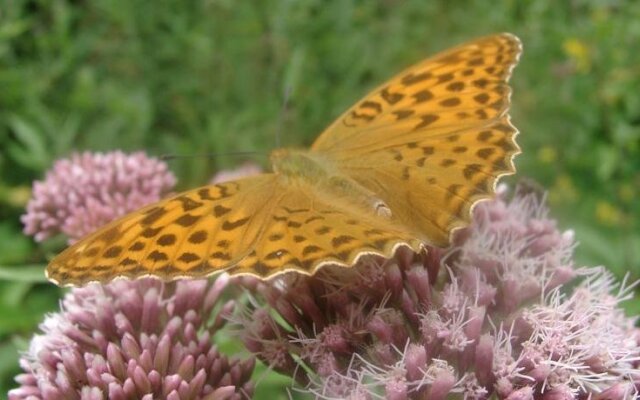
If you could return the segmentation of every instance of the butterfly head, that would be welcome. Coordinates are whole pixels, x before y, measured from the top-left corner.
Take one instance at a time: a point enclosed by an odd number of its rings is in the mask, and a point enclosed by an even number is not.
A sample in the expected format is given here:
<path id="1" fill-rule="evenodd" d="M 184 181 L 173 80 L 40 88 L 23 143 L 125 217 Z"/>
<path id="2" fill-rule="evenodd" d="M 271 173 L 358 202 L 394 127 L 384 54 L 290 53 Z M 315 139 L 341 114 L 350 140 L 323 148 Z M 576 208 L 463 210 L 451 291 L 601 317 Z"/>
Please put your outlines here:
<path id="1" fill-rule="evenodd" d="M 302 150 L 282 149 L 276 149 L 271 154 L 270 158 L 274 173 L 291 178 L 301 178 L 304 180 L 317 180 L 327 175 L 326 167 L 320 161 L 310 153 Z"/>
<path id="2" fill-rule="evenodd" d="M 275 173 L 280 173 L 283 168 L 283 164 L 287 164 L 287 160 L 290 158 L 291 150 L 284 148 L 279 148 L 272 151 L 270 155 L 270 161 L 272 166 Z"/>

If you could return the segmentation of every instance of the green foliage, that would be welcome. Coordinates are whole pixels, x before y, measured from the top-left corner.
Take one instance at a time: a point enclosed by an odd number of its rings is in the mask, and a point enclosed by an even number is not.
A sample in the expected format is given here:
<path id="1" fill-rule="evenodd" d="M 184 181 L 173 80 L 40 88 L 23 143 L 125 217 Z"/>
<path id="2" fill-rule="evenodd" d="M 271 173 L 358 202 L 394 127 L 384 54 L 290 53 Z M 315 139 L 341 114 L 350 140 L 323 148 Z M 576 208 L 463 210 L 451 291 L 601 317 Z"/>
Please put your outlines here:
<path id="1" fill-rule="evenodd" d="M 152 154 L 222 154 L 215 158 L 192 157 L 172 162 L 183 188 L 205 182 L 217 168 L 239 164 L 241 160 L 223 154 L 238 151 L 269 152 L 278 133 L 287 146 L 305 146 L 344 109 L 390 75 L 436 51 L 468 39 L 498 31 L 512 31 L 524 41 L 525 54 L 514 75 L 513 118 L 522 133 L 519 140 L 525 153 L 518 159 L 519 177 L 532 177 L 548 190 L 553 212 L 565 227 L 574 228 L 582 244 L 577 250 L 578 259 L 586 265 L 605 264 L 622 275 L 627 271 L 640 278 L 640 133 L 640 54 L 635 48 L 640 39 L 640 2 L 583 0 L 494 1 L 350 0 L 292 0 L 237 1 L 225 0 L 132 2 L 125 0 L 68 1 L 60 0 L 10 0 L 3 2 L 0 23 L 0 266 L 44 265 L 49 251 L 23 237 L 19 220 L 33 179 L 41 179 L 54 160 L 77 150 L 143 149 Z M 0 270 L 0 356 L 5 361 L 0 372 L 0 393 L 5 393 L 17 369 L 15 349 L 32 333 L 44 312 L 55 309 L 60 290 L 31 281 L 33 268 L 25 268 L 25 275 L 16 280 L 16 269 Z M 286 113 L 282 111 L 284 91 L 291 91 Z"/>

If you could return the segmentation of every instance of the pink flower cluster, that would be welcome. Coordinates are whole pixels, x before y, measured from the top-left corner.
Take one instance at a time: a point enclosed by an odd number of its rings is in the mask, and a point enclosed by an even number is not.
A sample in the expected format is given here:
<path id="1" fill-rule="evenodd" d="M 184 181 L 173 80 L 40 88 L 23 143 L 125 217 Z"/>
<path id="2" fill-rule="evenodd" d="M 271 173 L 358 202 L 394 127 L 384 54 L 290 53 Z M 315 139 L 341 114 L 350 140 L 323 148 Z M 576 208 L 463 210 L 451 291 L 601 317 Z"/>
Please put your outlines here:
<path id="1" fill-rule="evenodd" d="M 628 287 L 618 288 L 609 274 L 600 268 L 576 269 L 572 262 L 573 232 L 558 232 L 554 221 L 548 218 L 542 201 L 534 194 L 518 194 L 509 202 L 502 198 L 476 206 L 472 226 L 457 233 L 454 244 L 447 250 L 430 249 L 426 255 L 416 256 L 405 251 L 390 260 L 373 257 L 352 269 L 326 268 L 312 277 L 290 274 L 270 283 L 244 278 L 240 281 L 255 294 L 256 299 L 235 322 L 241 326 L 246 346 L 273 369 L 292 376 L 310 392 L 323 399 L 445 399 L 453 396 L 468 399 L 487 399 L 493 396 L 500 399 L 630 399 L 637 395 L 640 382 L 640 331 L 634 327 L 634 319 L 625 317 L 618 304 L 631 295 Z"/>
<path id="2" fill-rule="evenodd" d="M 61 312 L 49 315 L 41 325 L 42 333 L 34 336 L 29 350 L 20 361 L 24 373 L 15 378 L 20 386 L 9 392 L 9 400 L 28 399 L 56 400 L 61 399 L 162 399 L 178 400 L 201 399 L 245 399 L 251 397 L 254 389 L 250 379 L 255 363 L 255 358 L 231 359 L 219 352 L 212 338 L 224 325 L 234 306 L 233 300 L 221 304 L 221 294 L 228 283 L 228 277 L 223 275 L 214 282 L 200 280 L 166 283 L 153 279 L 113 282 L 107 285 L 91 284 L 83 288 L 73 288 L 63 299 Z M 122 214 L 159 199 L 176 181 L 164 163 L 139 153 L 127 155 L 121 152 L 103 154 L 86 153 L 57 162 L 45 181 L 34 184 L 34 196 L 23 219 L 26 225 L 25 231 L 41 240 L 54 233 L 62 232 L 73 238 L 79 238 Z"/>
<path id="3" fill-rule="evenodd" d="M 44 181 L 34 183 L 32 197 L 27 206 L 27 212 L 22 218 L 25 234 L 34 236 L 38 242 L 59 233 L 68 235 L 70 243 L 95 230 L 103 224 L 144 205 L 157 200 L 173 188 L 176 180 L 164 162 L 147 156 L 141 152 L 130 154 L 117 151 L 109 153 L 90 153 L 74 154 L 68 159 L 59 159 L 48 173 Z"/>
<path id="4" fill-rule="evenodd" d="M 83 288 L 75 288 L 66 295 L 62 302 L 62 312 L 48 316 L 41 325 L 43 333 L 34 337 L 28 352 L 21 360 L 21 367 L 26 372 L 15 379 L 22 386 L 9 392 L 9 400 L 30 399 L 61 400 L 66 399 L 103 399 L 122 400 L 135 398 L 148 400 L 161 398 L 171 400 L 220 399 L 248 399 L 254 391 L 250 380 L 255 360 L 228 359 L 212 343 L 212 336 L 222 328 L 234 306 L 233 300 L 220 305 L 220 296 L 228 281 L 227 276 L 222 276 L 213 283 L 203 280 L 186 281 L 166 284 L 154 279 L 131 281 L 117 281 L 108 285 L 91 284 Z"/>

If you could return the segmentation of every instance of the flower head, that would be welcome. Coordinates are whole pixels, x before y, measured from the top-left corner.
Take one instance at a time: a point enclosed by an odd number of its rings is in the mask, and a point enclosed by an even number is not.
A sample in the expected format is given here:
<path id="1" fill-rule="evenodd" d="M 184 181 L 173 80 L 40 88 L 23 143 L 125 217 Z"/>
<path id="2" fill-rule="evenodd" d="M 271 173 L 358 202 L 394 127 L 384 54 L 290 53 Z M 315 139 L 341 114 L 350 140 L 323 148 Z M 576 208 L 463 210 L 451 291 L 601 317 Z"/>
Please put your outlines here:
<path id="1" fill-rule="evenodd" d="M 503 188 L 499 198 L 476 206 L 472 225 L 458 234 L 449 250 L 432 248 L 422 256 L 402 251 L 389 260 L 373 256 L 353 268 L 325 268 L 312 277 L 289 274 L 268 283 L 246 278 L 240 281 L 256 295 L 253 306 L 246 308 L 238 320 L 247 346 L 274 369 L 292 376 L 319 398 L 344 398 L 346 393 L 360 393 L 354 398 L 443 399 L 456 394 L 468 399 L 485 399 L 493 395 L 506 399 L 584 398 L 605 393 L 613 399 L 631 398 L 637 391 L 640 374 L 639 332 L 619 308 L 619 303 L 628 296 L 628 288 L 611 295 L 616 288 L 609 274 L 600 269 L 576 269 L 572 260 L 574 244 L 572 231 L 559 232 L 538 195 L 520 193 L 508 202 Z M 308 376 L 295 362 L 300 359 L 312 373 Z M 280 315 L 275 319 L 269 309 Z"/>
<path id="2" fill-rule="evenodd" d="M 141 152 L 130 154 L 117 151 L 108 153 L 88 153 L 74 154 L 68 159 L 59 159 L 48 173 L 44 181 L 35 182 L 33 186 L 33 195 L 27 206 L 27 212 L 22 217 L 25 234 L 34 236 L 36 240 L 41 241 L 58 233 L 63 233 L 73 241 L 95 230 L 106 222 L 158 199 L 172 189 L 175 184 L 175 178 L 164 162 L 147 156 Z"/>
<path id="3" fill-rule="evenodd" d="M 222 304 L 220 296 L 229 279 L 223 274 L 216 281 L 198 280 L 164 283 L 151 278 L 128 281 L 119 280 L 107 285 L 91 284 L 82 288 L 74 288 L 63 298 L 61 312 L 49 315 L 41 325 L 42 333 L 33 337 L 29 350 L 20 361 L 24 373 L 15 378 L 21 387 L 9 391 L 9 399 L 99 399 L 162 398 L 174 400 L 199 399 L 238 399 L 251 397 L 254 385 L 249 381 L 256 359 L 230 359 L 220 353 L 213 343 L 213 336 L 225 325 L 226 317 L 234 307 L 233 300 Z M 59 231 L 77 239 L 120 215 L 160 198 L 161 194 L 173 186 L 175 180 L 164 164 L 141 153 L 131 155 L 115 152 L 104 155 L 85 153 L 57 163 L 44 182 L 34 184 L 34 196 L 23 219 L 26 231 L 41 239 Z"/>
<path id="4" fill-rule="evenodd" d="M 62 301 L 62 311 L 48 316 L 41 325 L 42 334 L 34 336 L 29 350 L 21 360 L 21 366 L 25 372 L 17 377 L 20 387 L 9 392 L 9 400 L 33 398 L 54 399 L 84 398 L 89 399 L 150 399 L 161 398 L 178 400 L 197 399 L 234 399 L 249 398 L 254 390 L 249 380 L 254 366 L 254 359 L 229 359 L 212 344 L 212 337 L 225 323 L 224 317 L 232 311 L 234 302 L 221 303 L 220 296 L 229 279 L 223 275 L 213 283 L 204 280 L 184 281 L 166 284 L 151 278 L 134 281 L 116 281 L 108 285 L 91 284 L 83 288 L 72 289 Z"/>

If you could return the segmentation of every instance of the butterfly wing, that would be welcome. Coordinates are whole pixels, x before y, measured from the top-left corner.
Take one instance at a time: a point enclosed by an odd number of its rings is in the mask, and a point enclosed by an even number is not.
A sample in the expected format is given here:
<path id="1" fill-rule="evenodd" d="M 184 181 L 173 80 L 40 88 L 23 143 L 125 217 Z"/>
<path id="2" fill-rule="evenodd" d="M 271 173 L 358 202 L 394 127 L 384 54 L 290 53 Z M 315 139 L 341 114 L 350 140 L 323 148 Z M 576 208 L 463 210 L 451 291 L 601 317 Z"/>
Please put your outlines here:
<path id="1" fill-rule="evenodd" d="M 397 221 L 377 217 L 367 210 L 356 207 L 347 199 L 322 190 L 312 185 L 281 185 L 275 189 L 284 194 L 276 203 L 264 226 L 261 236 L 250 253 L 227 271 L 232 274 L 248 274 L 265 278 L 289 271 L 295 271 L 311 275 L 326 264 L 350 266 L 356 263 L 364 255 L 376 254 L 388 258 L 400 247 L 407 247 L 417 252 L 423 247 L 422 242 Z"/>
<path id="2" fill-rule="evenodd" d="M 168 281 L 182 277 L 202 277 L 224 270 L 244 258 L 254 247 L 273 205 L 283 193 L 273 190 L 277 177 L 272 174 L 264 174 L 253 177 L 202 187 L 173 196 L 129 214 L 109 224 L 71 246 L 52 260 L 46 269 L 48 278 L 58 284 L 81 285 L 91 281 L 105 282 L 117 277 L 136 278 L 147 275 L 153 275 Z"/>
<path id="3" fill-rule="evenodd" d="M 470 218 L 470 210 L 477 201 L 492 197 L 498 177 L 515 172 L 512 159 L 520 151 L 514 139 L 518 130 L 509 122 L 510 88 L 507 82 L 521 52 L 521 42 L 511 34 L 500 34 L 482 38 L 441 53 L 410 68 L 376 89 L 345 113 L 326 129 L 312 146 L 313 151 L 320 152 L 334 163 L 340 171 L 381 196 L 397 218 L 413 230 L 424 233 L 432 244 L 443 246 L 448 244 L 450 232 L 457 227 L 464 226 Z"/>
<path id="4" fill-rule="evenodd" d="M 271 173 L 199 188 L 179 194 L 129 214 L 109 224 L 73 245 L 52 260 L 47 269 L 48 278 L 58 284 L 81 285 L 91 281 L 106 282 L 118 277 L 137 278 L 148 275 L 167 280 L 202 277 L 223 271 L 235 274 L 249 274 L 265 278 L 290 270 L 311 274 L 325 263 L 351 265 L 363 254 L 377 254 L 389 257 L 399 246 L 406 246 L 418 251 L 422 244 L 403 228 L 392 223 L 381 224 L 381 221 L 339 199 L 331 198 L 309 186 L 304 190 L 298 185 L 288 185 Z"/>

